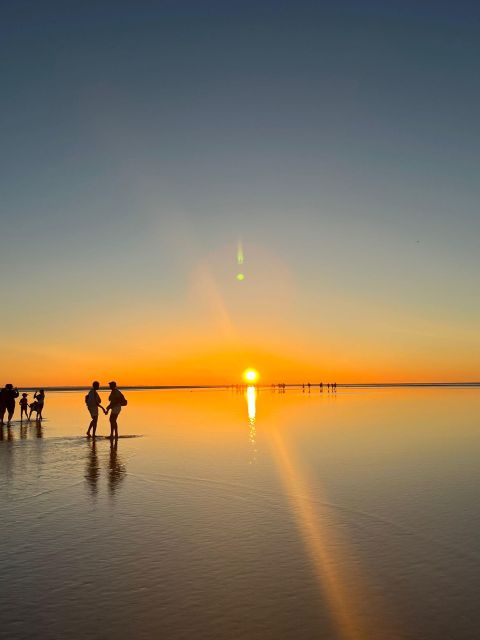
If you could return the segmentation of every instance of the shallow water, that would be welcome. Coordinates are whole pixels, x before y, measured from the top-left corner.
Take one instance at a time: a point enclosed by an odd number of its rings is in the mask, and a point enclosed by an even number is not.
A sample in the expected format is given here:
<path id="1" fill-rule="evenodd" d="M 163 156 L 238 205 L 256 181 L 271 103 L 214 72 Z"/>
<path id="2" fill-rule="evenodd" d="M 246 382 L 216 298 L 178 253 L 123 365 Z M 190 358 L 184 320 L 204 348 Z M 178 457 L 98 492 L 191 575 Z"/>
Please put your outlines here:
<path id="1" fill-rule="evenodd" d="M 480 478 L 480 390 L 470 389 L 362 389 L 320 394 L 317 387 L 310 395 L 290 389 L 284 395 L 270 391 L 130 391 L 119 421 L 121 436 L 115 448 L 104 438 L 93 443 L 83 437 L 89 422 L 81 393 L 49 393 L 42 426 L 14 424 L 2 430 L 0 445 L 0 638 L 71 638 L 262 639 L 470 639 L 477 638 L 480 622 L 477 601 L 480 584 L 480 563 L 478 490 Z M 101 416 L 98 433 L 107 434 L 107 420 Z"/>

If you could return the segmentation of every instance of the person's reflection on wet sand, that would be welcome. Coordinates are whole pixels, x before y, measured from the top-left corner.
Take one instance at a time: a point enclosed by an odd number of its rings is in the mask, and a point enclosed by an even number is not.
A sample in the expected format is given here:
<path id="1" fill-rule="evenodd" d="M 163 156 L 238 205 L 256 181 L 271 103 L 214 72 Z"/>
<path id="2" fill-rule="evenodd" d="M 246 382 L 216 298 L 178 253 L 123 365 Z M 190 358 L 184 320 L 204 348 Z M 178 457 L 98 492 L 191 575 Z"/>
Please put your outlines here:
<path id="1" fill-rule="evenodd" d="M 100 467 L 97 452 L 95 439 L 91 440 L 90 450 L 87 459 L 86 471 L 85 476 L 87 482 L 91 490 L 92 495 L 96 495 L 98 491 L 98 483 L 100 475 Z"/>
<path id="2" fill-rule="evenodd" d="M 28 424 L 22 422 L 20 425 L 20 439 L 24 440 L 27 439 L 28 428 Z"/>
<path id="3" fill-rule="evenodd" d="M 43 438 L 43 433 L 42 422 L 40 419 L 36 419 L 34 423 L 30 423 L 30 426 L 32 437 L 41 438 Z"/>
<path id="4" fill-rule="evenodd" d="M 117 454 L 118 444 L 118 439 L 113 439 L 110 444 L 110 452 L 108 474 L 108 481 L 110 493 L 114 496 L 119 484 L 125 476 L 126 472 L 124 464 L 121 461 Z"/>
<path id="5" fill-rule="evenodd" d="M 4 441 L 5 440 L 9 441 L 13 441 L 13 432 L 10 426 L 6 426 L 5 428 L 3 424 L 0 424 L 0 441 Z"/>

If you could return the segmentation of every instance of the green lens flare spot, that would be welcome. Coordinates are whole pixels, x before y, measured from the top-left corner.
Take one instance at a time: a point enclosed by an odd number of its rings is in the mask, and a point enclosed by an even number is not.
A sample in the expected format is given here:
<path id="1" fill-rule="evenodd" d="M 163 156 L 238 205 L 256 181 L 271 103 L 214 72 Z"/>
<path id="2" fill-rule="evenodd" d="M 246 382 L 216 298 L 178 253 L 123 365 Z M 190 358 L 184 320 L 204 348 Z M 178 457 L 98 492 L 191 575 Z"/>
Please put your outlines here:
<path id="1" fill-rule="evenodd" d="M 236 276 L 237 281 L 244 281 L 245 277 L 246 276 L 242 273 L 238 273 Z"/>

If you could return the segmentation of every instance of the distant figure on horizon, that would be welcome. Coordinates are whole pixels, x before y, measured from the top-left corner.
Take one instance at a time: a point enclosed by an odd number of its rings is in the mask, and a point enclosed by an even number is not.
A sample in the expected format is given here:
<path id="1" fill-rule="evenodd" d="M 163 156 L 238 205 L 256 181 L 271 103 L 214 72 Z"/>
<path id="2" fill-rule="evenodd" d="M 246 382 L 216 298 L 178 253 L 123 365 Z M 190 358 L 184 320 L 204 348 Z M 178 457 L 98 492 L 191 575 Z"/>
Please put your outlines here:
<path id="1" fill-rule="evenodd" d="M 111 392 L 109 396 L 109 404 L 105 411 L 106 415 L 111 410 L 110 421 L 111 430 L 110 439 L 118 439 L 118 426 L 117 422 L 118 416 L 121 411 L 122 407 L 127 405 L 127 401 L 120 390 L 119 390 L 115 381 L 110 381 L 109 385 Z"/>
<path id="2" fill-rule="evenodd" d="M 323 392 L 323 382 L 320 382 L 319 389 L 320 387 L 320 392 Z"/>
<path id="3" fill-rule="evenodd" d="M 91 421 L 88 428 L 87 433 L 87 438 L 91 437 L 91 431 L 94 439 L 96 436 L 96 431 L 98 420 L 98 411 L 100 407 L 105 414 L 107 413 L 101 404 L 101 399 L 98 393 L 98 390 L 101 384 L 97 381 L 94 381 L 91 388 L 88 393 L 85 397 L 86 404 L 91 416 Z"/>
<path id="4" fill-rule="evenodd" d="M 44 419 L 42 414 L 44 405 L 45 397 L 45 393 L 44 389 L 40 389 L 34 393 L 34 401 L 30 405 L 30 412 L 28 418 L 29 421 L 33 412 L 36 412 L 37 416 L 36 417 L 36 421 Z"/>
<path id="5" fill-rule="evenodd" d="M 25 414 L 25 419 L 28 419 L 28 394 L 26 393 L 22 393 L 22 396 L 19 402 L 19 403 L 21 410 L 20 420 L 23 421 L 23 417 Z"/>
<path id="6" fill-rule="evenodd" d="M 11 424 L 10 423 L 15 411 L 15 400 L 19 395 L 18 389 L 13 387 L 13 384 L 8 383 L 0 392 L 0 424 L 4 425 L 4 420 L 5 412 L 7 412 L 7 424 Z"/>
<path id="7" fill-rule="evenodd" d="M 312 383 L 308 382 L 308 391 L 310 394 L 311 390 L 311 384 Z"/>

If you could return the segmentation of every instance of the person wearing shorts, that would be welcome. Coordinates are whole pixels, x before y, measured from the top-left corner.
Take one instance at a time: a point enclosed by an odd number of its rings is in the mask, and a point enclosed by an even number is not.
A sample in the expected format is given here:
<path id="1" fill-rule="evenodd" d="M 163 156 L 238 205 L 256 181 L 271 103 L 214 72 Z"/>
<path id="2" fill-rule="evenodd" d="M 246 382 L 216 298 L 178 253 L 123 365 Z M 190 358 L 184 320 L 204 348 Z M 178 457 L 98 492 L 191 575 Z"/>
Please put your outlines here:
<path id="1" fill-rule="evenodd" d="M 101 403 L 101 399 L 98 392 L 100 385 L 98 381 L 94 381 L 92 384 L 92 387 L 89 392 L 85 398 L 85 402 L 90 413 L 91 419 L 87 432 L 87 438 L 91 437 L 92 434 L 94 439 L 95 438 L 98 419 L 99 407 L 106 413 L 106 410 L 102 407 Z"/>
<path id="2" fill-rule="evenodd" d="M 28 400 L 28 394 L 26 393 L 22 393 L 22 396 L 19 402 L 19 403 L 21 410 L 20 420 L 22 421 L 23 420 L 23 416 L 25 415 L 25 419 L 28 419 L 28 409 L 29 405 Z"/>
<path id="3" fill-rule="evenodd" d="M 12 384 L 6 384 L 4 388 L 0 391 L 0 423 L 3 424 L 5 412 L 7 412 L 7 424 L 10 424 L 14 414 L 15 410 L 16 399 L 19 395 L 19 392 L 17 388 L 14 388 Z"/>
<path id="4" fill-rule="evenodd" d="M 125 406 L 127 402 L 124 397 L 121 391 L 119 390 L 115 381 L 112 381 L 108 383 L 111 390 L 109 398 L 109 404 L 106 409 L 106 413 L 110 412 L 110 426 L 111 428 L 110 439 L 118 439 L 118 426 L 117 421 L 119 413 L 121 412 L 122 406 Z"/>

